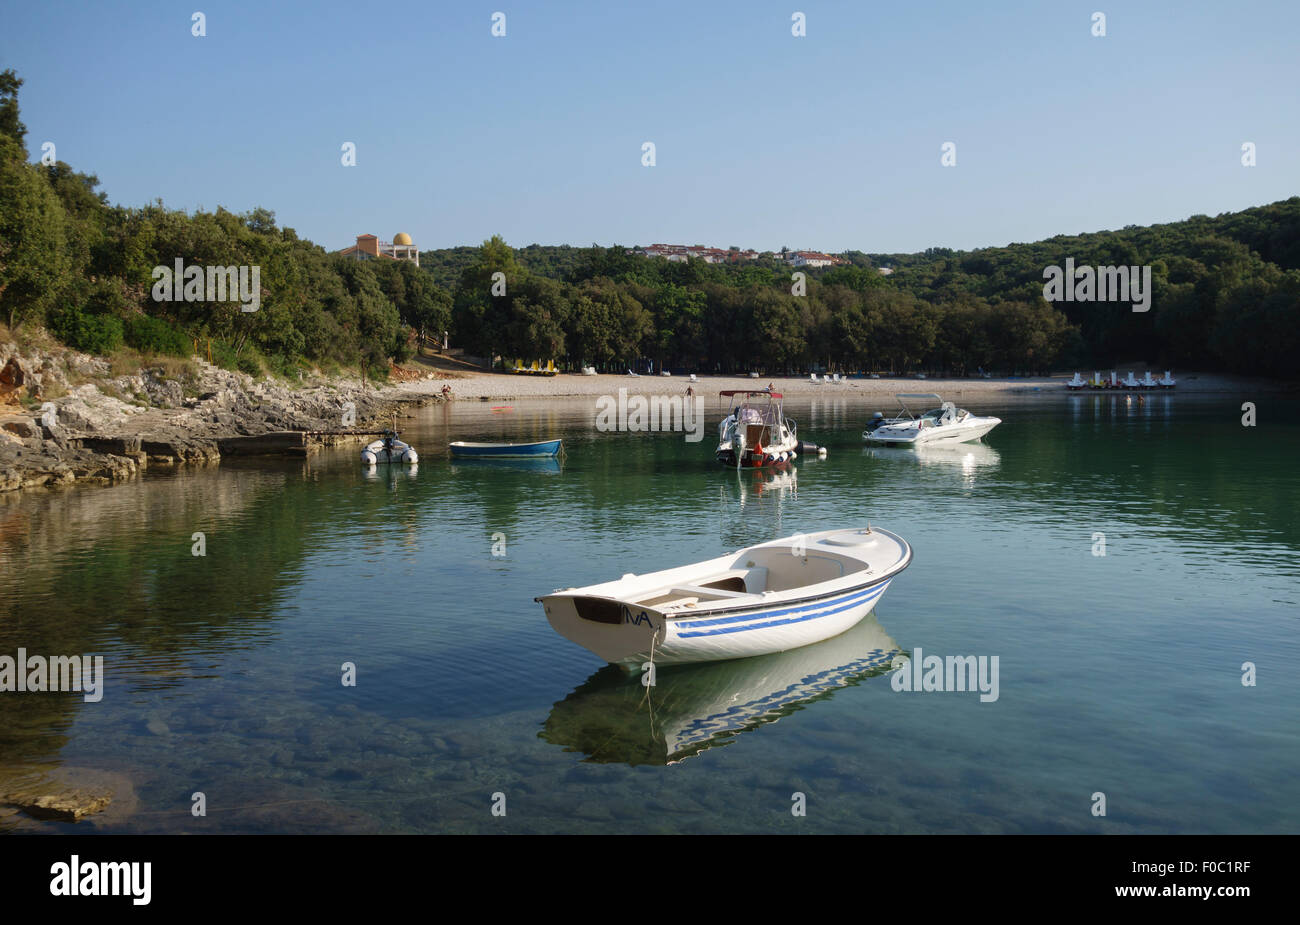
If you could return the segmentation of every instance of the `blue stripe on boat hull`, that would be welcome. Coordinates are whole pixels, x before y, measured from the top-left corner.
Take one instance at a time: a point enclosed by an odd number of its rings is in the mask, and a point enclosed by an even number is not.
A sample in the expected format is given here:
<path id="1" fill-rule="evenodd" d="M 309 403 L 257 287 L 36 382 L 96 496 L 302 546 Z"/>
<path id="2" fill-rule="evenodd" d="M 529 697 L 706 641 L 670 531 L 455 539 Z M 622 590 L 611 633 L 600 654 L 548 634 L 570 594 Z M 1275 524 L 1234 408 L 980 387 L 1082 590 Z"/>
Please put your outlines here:
<path id="1" fill-rule="evenodd" d="M 773 611 L 765 613 L 761 611 L 714 620 L 704 620 L 685 625 L 677 633 L 675 638 L 681 639 L 722 635 L 731 633 L 762 629 L 802 622 L 836 614 L 875 600 L 883 594 L 890 582 L 886 581 L 867 590 L 834 600 L 820 602 L 814 606 Z M 696 627 L 714 627 L 709 629 L 696 629 Z M 757 624 L 749 621 L 760 620 Z"/>

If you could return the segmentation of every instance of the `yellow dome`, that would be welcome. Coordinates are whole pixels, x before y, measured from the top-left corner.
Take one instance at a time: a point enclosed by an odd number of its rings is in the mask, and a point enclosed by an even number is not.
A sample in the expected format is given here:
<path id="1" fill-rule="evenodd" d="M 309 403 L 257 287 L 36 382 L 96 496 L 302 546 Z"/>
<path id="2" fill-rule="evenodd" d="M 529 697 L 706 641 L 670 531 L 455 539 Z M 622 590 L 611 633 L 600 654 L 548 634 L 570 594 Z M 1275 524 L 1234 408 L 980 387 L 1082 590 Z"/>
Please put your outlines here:
<path id="1" fill-rule="evenodd" d="M 412 240 L 409 234 L 402 232 L 395 235 L 393 240 L 393 244 L 398 245 L 412 245 Z"/>

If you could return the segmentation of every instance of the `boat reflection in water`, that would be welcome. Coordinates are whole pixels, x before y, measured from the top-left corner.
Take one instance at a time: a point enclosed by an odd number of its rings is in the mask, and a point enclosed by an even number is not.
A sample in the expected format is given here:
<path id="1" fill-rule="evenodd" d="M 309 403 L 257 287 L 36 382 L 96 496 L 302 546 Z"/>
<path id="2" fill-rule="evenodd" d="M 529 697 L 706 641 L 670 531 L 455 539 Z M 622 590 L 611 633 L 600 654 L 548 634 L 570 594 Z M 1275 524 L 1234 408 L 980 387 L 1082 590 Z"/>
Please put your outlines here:
<path id="1" fill-rule="evenodd" d="M 797 498 L 797 468 L 792 465 L 782 469 L 772 469 L 760 470 L 750 473 L 740 473 L 737 478 L 742 506 L 749 492 L 759 498 L 769 494 L 779 497 L 789 496 L 793 498 Z"/>
<path id="2" fill-rule="evenodd" d="M 723 477 L 720 484 L 718 512 L 720 535 L 725 545 L 739 547 L 753 544 L 755 536 L 781 536 L 787 533 L 783 526 L 783 514 L 787 504 L 794 508 L 798 495 L 798 467 L 788 464 L 781 468 L 743 469 Z M 755 517 L 763 518 L 761 529 L 756 529 Z"/>
<path id="3" fill-rule="evenodd" d="M 362 469 L 363 478 L 369 482 L 384 480 L 391 484 L 395 484 L 399 478 L 404 479 L 415 479 L 419 472 L 419 465 L 414 462 L 403 467 L 391 467 L 386 470 L 379 470 L 377 466 L 369 466 Z"/>
<path id="4" fill-rule="evenodd" d="M 562 472 L 562 464 L 559 456 L 543 457 L 456 457 L 451 460 L 451 471 L 454 473 L 480 471 L 503 470 L 544 474 L 557 474 Z"/>
<path id="5" fill-rule="evenodd" d="M 657 668 L 655 685 L 644 687 L 640 675 L 630 678 L 613 665 L 600 669 L 552 709 L 538 737 L 567 751 L 582 752 L 590 762 L 662 765 L 674 764 L 716 746 L 729 744 L 736 736 L 791 714 L 843 687 L 889 672 L 892 658 L 901 651 L 872 613 L 854 627 L 833 639 L 782 653 L 714 663 Z"/>
<path id="6" fill-rule="evenodd" d="M 927 467 L 949 468 L 960 469 L 968 473 L 978 470 L 991 470 L 999 466 L 1001 457 L 996 449 L 982 443 L 943 443 L 909 448 L 871 447 L 864 450 L 866 456 L 885 461 L 914 463 Z"/>

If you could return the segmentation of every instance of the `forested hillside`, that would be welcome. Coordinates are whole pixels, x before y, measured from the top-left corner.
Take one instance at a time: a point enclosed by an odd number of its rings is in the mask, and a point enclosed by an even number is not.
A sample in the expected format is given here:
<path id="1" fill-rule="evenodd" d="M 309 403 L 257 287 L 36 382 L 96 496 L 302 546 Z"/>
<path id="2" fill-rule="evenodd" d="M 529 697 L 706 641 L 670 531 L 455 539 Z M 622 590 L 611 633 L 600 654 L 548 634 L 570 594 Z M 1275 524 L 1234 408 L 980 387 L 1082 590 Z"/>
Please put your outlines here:
<path id="1" fill-rule="evenodd" d="M 1287 377 L 1300 375 L 1300 197 L 1266 206 L 1168 224 L 1101 232 L 964 252 L 935 248 L 919 254 L 845 254 L 852 265 L 809 270 L 806 295 L 791 295 L 791 268 L 774 259 L 735 264 L 678 263 L 633 255 L 623 248 L 508 247 L 498 238 L 477 249 L 425 252 L 422 259 L 454 293 L 454 334 L 473 351 L 522 357 L 541 356 L 620 367 L 641 356 L 672 368 L 726 371 L 803 371 L 815 364 L 835 368 L 970 374 L 981 368 L 1001 373 L 1034 373 L 1070 367 L 1107 367 L 1123 361 L 1144 360 L 1165 366 Z M 1152 298 L 1148 312 L 1134 312 L 1129 302 L 1044 302 L 1044 268 L 1063 265 L 1069 257 L 1078 266 L 1151 266 Z M 504 297 L 489 296 L 491 273 L 500 271 L 512 282 Z"/>
<path id="2" fill-rule="evenodd" d="M 409 356 L 411 329 L 442 330 L 448 321 L 451 297 L 412 264 L 394 261 L 360 263 L 333 255 L 275 223 L 274 213 L 260 208 L 240 216 L 224 210 L 191 213 L 165 208 L 160 202 L 140 208 L 110 205 L 95 176 L 78 172 L 62 161 L 47 165 L 30 164 L 16 95 L 22 83 L 11 70 L 0 74 L 0 319 L 11 329 L 20 324 L 43 325 L 65 343 L 88 352 L 109 353 L 125 345 L 147 354 L 190 355 L 198 339 L 205 354 L 211 339 L 214 361 L 255 373 L 265 369 L 289 375 L 301 364 L 368 369 L 373 375 L 386 375 L 388 359 Z M 259 267 L 259 309 L 245 312 L 238 301 L 159 301 L 153 298 L 156 266 L 171 268 L 178 258 L 187 266 Z"/>
<path id="3" fill-rule="evenodd" d="M 898 287 L 935 304 L 974 297 L 990 301 L 1041 296 L 1044 268 L 1072 257 L 1078 266 L 1151 265 L 1155 293 L 1148 313 L 1134 313 L 1127 304 L 1057 303 L 1081 332 L 1086 362 L 1104 367 L 1119 360 L 1144 357 L 1165 365 L 1292 377 L 1300 376 L 1300 334 L 1300 196 L 1279 202 L 1213 217 L 1198 214 L 1181 222 L 1053 238 L 1040 242 L 962 252 L 936 248 L 920 254 L 869 255 L 872 262 L 897 269 L 891 280 Z"/>
<path id="4" fill-rule="evenodd" d="M 43 326 L 78 349 L 105 354 L 125 345 L 147 353 L 189 354 L 198 340 L 222 365 L 287 374 L 304 365 L 360 367 L 378 375 L 411 351 L 415 332 L 451 330 L 452 343 L 473 355 L 556 361 L 568 369 L 590 364 L 615 372 L 648 360 L 658 368 L 711 372 L 802 373 L 819 366 L 846 371 L 1025 374 L 1106 367 L 1139 358 L 1161 367 L 1292 377 L 1300 375 L 1300 198 L 1218 216 L 969 251 L 933 249 L 917 254 L 846 254 L 848 265 L 806 271 L 806 287 L 797 292 L 791 268 L 775 257 L 734 264 L 681 263 L 639 256 L 621 247 L 528 246 L 514 250 L 497 236 L 481 245 L 423 252 L 419 269 L 405 261 L 346 259 L 277 226 L 273 211 L 184 213 L 157 203 L 138 208 L 110 205 L 96 178 L 62 163 L 31 164 L 18 107 L 19 78 L 10 70 L 0 74 L 0 322 Z M 1043 269 L 1069 259 L 1080 266 L 1151 266 L 1154 291 L 1149 312 L 1133 312 L 1128 302 L 1045 302 Z M 154 297 L 156 270 L 180 259 L 187 265 L 257 266 L 261 275 L 258 311 L 244 311 L 238 301 L 161 301 Z"/>

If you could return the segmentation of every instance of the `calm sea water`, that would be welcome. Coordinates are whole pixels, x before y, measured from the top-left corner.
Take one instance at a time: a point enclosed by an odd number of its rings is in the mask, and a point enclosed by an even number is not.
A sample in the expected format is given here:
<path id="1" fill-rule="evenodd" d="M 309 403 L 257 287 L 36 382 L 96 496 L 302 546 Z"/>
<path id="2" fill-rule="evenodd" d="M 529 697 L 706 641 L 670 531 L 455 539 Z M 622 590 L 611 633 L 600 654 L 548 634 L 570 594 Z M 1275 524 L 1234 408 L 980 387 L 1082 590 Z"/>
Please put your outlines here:
<path id="1" fill-rule="evenodd" d="M 881 401 L 843 394 L 787 403 L 803 437 L 830 447 L 828 459 L 803 459 L 785 476 L 721 471 L 712 461 L 715 407 L 701 444 L 674 434 L 597 434 L 593 402 L 515 402 L 507 413 L 469 401 L 425 410 L 403 430 L 424 457 L 418 468 L 363 472 L 351 447 L 303 462 L 258 462 L 157 474 L 129 484 L 0 498 L 0 653 L 102 653 L 107 675 L 103 701 L 86 704 L 79 694 L 0 693 L 0 790 L 44 774 L 109 783 L 118 794 L 108 811 L 71 826 L 0 815 L 0 829 L 135 832 L 1297 832 L 1300 819 L 1300 403 L 1257 396 L 1153 395 L 1142 408 L 1112 397 L 1035 394 L 960 400 L 1005 420 L 983 443 L 932 452 L 863 449 L 860 426 Z M 869 522 L 907 537 L 916 557 L 867 621 L 839 639 L 779 656 L 661 671 L 650 690 L 553 633 L 533 597 L 551 590 L 694 561 L 774 537 Z M 926 654 L 999 656 L 1000 698 L 982 703 L 976 693 L 894 692 L 887 670 L 891 656 L 921 648 Z M 450 439 L 535 439 L 564 436 L 568 453 L 561 466 L 451 463 L 444 448 Z M 1259 426 L 1240 426 L 1242 398 L 1258 401 Z M 343 662 L 356 665 L 356 686 L 341 684 Z M 207 816 L 191 815 L 194 793 L 206 795 Z M 1244 662 L 1256 665 L 1256 686 L 1242 685 Z M 1091 814 L 1096 792 L 1106 794 L 1106 817 Z M 806 817 L 791 815 L 793 794 L 804 794 Z M 195 532 L 205 533 L 206 556 L 192 556 Z"/>

